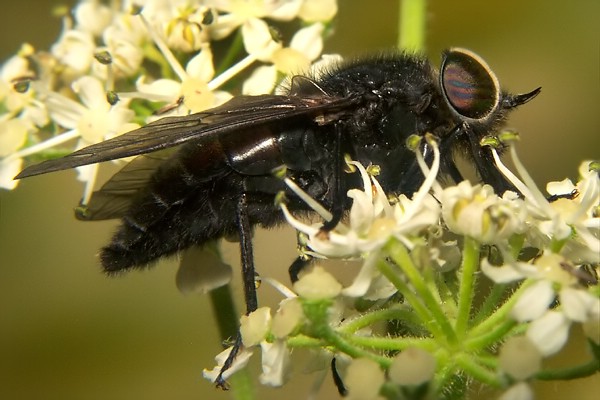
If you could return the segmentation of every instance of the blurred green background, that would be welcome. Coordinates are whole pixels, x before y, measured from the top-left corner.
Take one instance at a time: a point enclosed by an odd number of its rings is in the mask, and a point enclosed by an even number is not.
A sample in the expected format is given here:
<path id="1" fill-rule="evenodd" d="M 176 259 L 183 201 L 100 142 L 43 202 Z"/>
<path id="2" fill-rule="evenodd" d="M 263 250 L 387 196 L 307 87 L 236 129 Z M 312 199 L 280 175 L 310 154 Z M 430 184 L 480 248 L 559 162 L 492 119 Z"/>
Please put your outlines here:
<path id="1" fill-rule="evenodd" d="M 116 223 L 82 223 L 74 220 L 72 212 L 82 191 L 71 170 L 26 180 L 13 192 L 0 191 L 0 399 L 184 399 L 229 398 L 201 378 L 202 368 L 213 366 L 213 357 L 219 350 L 219 341 L 207 296 L 182 296 L 174 285 L 175 261 L 164 261 L 151 270 L 110 279 L 101 274 L 95 254 L 107 241 Z M 580 159 L 600 157 L 599 123 L 600 75 L 599 59 L 600 1 L 582 0 L 575 2 L 538 0 L 468 1 L 431 0 L 428 10 L 427 52 L 436 66 L 442 49 L 452 46 L 468 47 L 486 59 L 506 89 L 521 93 L 542 85 L 543 94 L 513 114 L 508 125 L 519 129 L 522 139 L 517 151 L 538 183 L 575 176 Z M 387 0 L 340 0 L 340 9 L 336 24 L 336 33 L 327 43 L 327 52 L 336 52 L 346 56 L 395 46 L 398 2 Z M 0 60 L 6 60 L 25 41 L 40 49 L 47 49 L 57 39 L 61 22 L 49 14 L 53 6 L 64 3 L 44 0 L 22 0 L 18 2 L 3 2 L 0 18 Z M 287 282 L 286 266 L 295 256 L 295 237 L 289 230 L 257 231 L 256 253 L 259 272 Z M 600 389 L 599 375 L 579 382 L 539 384 L 539 399 L 561 399 L 576 393 L 579 400 L 596 399 Z M 260 388 L 261 398 L 303 399 L 315 376 L 302 374 L 304 360 L 298 362 L 292 385 L 283 391 Z M 273 293 L 265 284 L 260 290 L 261 302 L 272 302 Z M 336 398 L 328 377 L 320 399 Z M 584 346 L 576 346 L 562 357 L 585 357 Z M 226 246 L 225 254 L 234 264 L 238 258 L 236 246 Z M 238 272 L 233 283 L 242 304 Z"/>

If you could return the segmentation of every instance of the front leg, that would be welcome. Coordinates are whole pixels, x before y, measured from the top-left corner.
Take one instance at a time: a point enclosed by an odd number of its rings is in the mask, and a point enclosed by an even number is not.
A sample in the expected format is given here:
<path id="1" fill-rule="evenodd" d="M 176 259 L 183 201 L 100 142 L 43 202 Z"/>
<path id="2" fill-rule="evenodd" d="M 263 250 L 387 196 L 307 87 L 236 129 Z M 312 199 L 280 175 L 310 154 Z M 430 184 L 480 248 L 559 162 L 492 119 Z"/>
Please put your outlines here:
<path id="1" fill-rule="evenodd" d="M 236 212 L 236 219 L 240 242 L 240 251 L 242 270 L 242 275 L 246 308 L 246 316 L 257 309 L 257 298 L 255 278 L 255 271 L 252 242 L 252 230 L 248 214 L 247 194 L 242 194 L 237 201 Z M 243 344 L 239 330 L 234 344 L 215 381 L 217 387 L 227 390 L 229 386 L 222 375 L 230 368 Z"/>

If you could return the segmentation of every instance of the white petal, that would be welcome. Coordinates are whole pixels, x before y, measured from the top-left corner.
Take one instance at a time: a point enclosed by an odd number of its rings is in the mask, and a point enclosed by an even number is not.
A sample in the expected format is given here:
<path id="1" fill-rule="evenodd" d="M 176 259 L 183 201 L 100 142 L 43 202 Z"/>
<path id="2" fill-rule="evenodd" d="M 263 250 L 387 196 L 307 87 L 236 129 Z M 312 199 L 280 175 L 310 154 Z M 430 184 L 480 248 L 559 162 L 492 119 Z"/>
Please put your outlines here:
<path id="1" fill-rule="evenodd" d="M 562 181 L 558 182 L 555 181 L 547 183 L 546 188 L 547 193 L 551 195 L 558 195 L 571 193 L 575 188 L 575 186 L 570 179 L 567 178 Z"/>
<path id="2" fill-rule="evenodd" d="M 303 0 L 286 0 L 282 1 L 279 1 L 274 4 L 272 9 L 269 12 L 269 17 L 280 20 L 287 21 L 294 19 L 297 15 L 303 3 Z"/>
<path id="3" fill-rule="evenodd" d="M 560 291 L 560 301 L 564 314 L 571 320 L 579 322 L 585 322 L 588 318 L 592 309 L 600 300 L 584 290 L 571 288 L 572 287 L 566 287 Z"/>
<path id="4" fill-rule="evenodd" d="M 249 78 L 244 81 L 243 85 L 242 94 L 255 95 L 270 93 L 275 86 L 277 77 L 277 69 L 273 66 L 262 66 L 255 69 Z"/>
<path id="5" fill-rule="evenodd" d="M 563 313 L 555 311 L 548 311 L 545 315 L 533 321 L 528 328 L 526 335 L 538 349 L 543 356 L 549 356 L 559 351 L 567 341 L 570 325 L 570 321 Z"/>
<path id="6" fill-rule="evenodd" d="M 281 43 L 276 43 L 273 39 L 267 24 L 262 19 L 253 18 L 246 21 L 242 27 L 242 31 L 244 46 L 246 50 L 249 54 L 255 54 L 262 60 L 268 60 L 275 50 L 282 47 Z"/>
<path id="7" fill-rule="evenodd" d="M 414 347 L 409 347 L 401 352 L 393 358 L 392 363 L 388 371 L 389 378 L 393 382 L 402 385 L 419 385 L 432 379 L 436 368 L 436 360 L 432 354 L 422 349 Z"/>
<path id="8" fill-rule="evenodd" d="M 512 386 L 499 397 L 499 400 L 534 400 L 534 395 L 533 391 L 529 385 L 525 382 L 519 382 Z"/>
<path id="9" fill-rule="evenodd" d="M 378 258 L 376 253 L 370 255 L 364 262 L 358 274 L 350 286 L 342 290 L 342 294 L 349 297 L 361 297 L 366 293 L 370 286 L 373 279 L 377 272 L 375 267 Z"/>
<path id="10" fill-rule="evenodd" d="M 273 343 L 261 342 L 262 356 L 262 373 L 259 377 L 261 384 L 276 387 L 282 386 L 286 381 L 289 375 L 290 357 L 290 353 L 284 340 L 278 340 Z"/>
<path id="11" fill-rule="evenodd" d="M 338 8 L 336 0 L 305 0 L 302 5 L 298 17 L 304 20 L 309 22 L 316 21 L 327 21 L 333 18 L 337 12 Z"/>
<path id="12" fill-rule="evenodd" d="M 378 394 L 381 386 L 385 381 L 385 377 L 384 373 L 376 362 L 370 359 L 365 358 L 353 359 L 348 368 L 344 380 L 348 388 L 348 395 L 347 399 L 352 400 L 374 400 L 378 398 Z"/>
<path id="13" fill-rule="evenodd" d="M 225 371 L 222 377 L 226 380 L 227 379 L 236 372 L 242 369 L 247 365 L 249 360 L 253 353 L 253 352 L 243 348 L 238 353 L 229 369 Z M 203 377 L 211 381 L 215 382 L 225 362 L 233 347 L 229 347 L 217 355 L 215 358 L 217 365 L 211 370 L 203 369 Z"/>
<path id="14" fill-rule="evenodd" d="M 315 23 L 305 28 L 300 29 L 293 37 L 290 44 L 290 47 L 303 53 L 308 59 L 312 61 L 318 58 L 323 49 L 323 41 L 322 36 L 324 28 L 323 24 L 319 23 Z"/>
<path id="15" fill-rule="evenodd" d="M 340 283 L 330 274 L 321 267 L 319 266 L 315 266 L 312 271 L 302 276 L 293 286 L 294 290 L 302 297 L 311 300 L 315 300 L 333 298 L 337 296 L 341 293 L 342 287 Z"/>
<path id="16" fill-rule="evenodd" d="M 168 79 L 158 79 L 150 83 L 145 83 L 145 79 L 143 75 L 137 80 L 136 85 L 137 90 L 143 93 L 145 98 L 149 100 L 168 101 L 174 101 L 180 96 L 181 86 L 180 82 Z"/>
<path id="17" fill-rule="evenodd" d="M 23 162 L 23 158 L 15 158 L 11 159 L 7 158 L 5 159 L 0 159 L 0 188 L 5 189 L 12 190 L 18 185 L 19 181 L 13 179 L 22 169 Z"/>
<path id="18" fill-rule="evenodd" d="M 517 301 L 510 315 L 516 320 L 520 322 L 533 320 L 542 316 L 554 299 L 555 295 L 551 282 L 543 280 L 541 280 L 525 290 L 525 291 Z"/>
<path id="19" fill-rule="evenodd" d="M 209 48 L 205 48 L 199 53 L 190 60 L 186 66 L 186 71 L 189 76 L 199 79 L 204 82 L 208 82 L 214 77 L 213 55 Z"/>
<path id="20" fill-rule="evenodd" d="M 525 277 L 519 270 L 508 264 L 501 266 L 494 266 L 490 264 L 486 257 L 485 259 L 482 260 L 481 269 L 484 274 L 495 283 L 505 283 L 512 282 L 518 280 L 524 279 Z"/>
<path id="21" fill-rule="evenodd" d="M 259 344 L 265 337 L 270 329 L 271 321 L 270 307 L 261 307 L 247 315 L 243 315 L 240 319 L 240 333 L 245 347 L 250 347 Z"/>
<path id="22" fill-rule="evenodd" d="M 27 124 L 20 119 L 9 119 L 0 121 L 0 158 L 8 156 L 15 152 L 25 144 L 27 137 Z"/>
<path id="23" fill-rule="evenodd" d="M 179 268 L 176 275 L 176 285 L 179 291 L 184 294 L 199 293 L 206 293 L 214 289 L 225 285 L 230 282 L 232 273 L 231 266 L 223 262 L 214 247 L 214 242 L 209 246 L 202 247 L 194 246 L 184 251 L 181 257 Z"/>

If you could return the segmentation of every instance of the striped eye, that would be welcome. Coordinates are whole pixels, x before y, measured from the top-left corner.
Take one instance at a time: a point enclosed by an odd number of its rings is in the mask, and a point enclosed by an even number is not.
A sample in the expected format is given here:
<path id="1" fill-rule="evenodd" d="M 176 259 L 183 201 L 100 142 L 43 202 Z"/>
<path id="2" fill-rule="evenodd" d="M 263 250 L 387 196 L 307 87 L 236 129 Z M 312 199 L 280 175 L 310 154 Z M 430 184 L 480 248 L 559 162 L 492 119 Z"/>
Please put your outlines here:
<path id="1" fill-rule="evenodd" d="M 498 107 L 500 100 L 500 92 L 498 80 L 483 59 L 466 49 L 452 48 L 446 53 L 441 67 L 440 82 L 446 102 L 459 116 L 477 120 L 486 119 Z"/>

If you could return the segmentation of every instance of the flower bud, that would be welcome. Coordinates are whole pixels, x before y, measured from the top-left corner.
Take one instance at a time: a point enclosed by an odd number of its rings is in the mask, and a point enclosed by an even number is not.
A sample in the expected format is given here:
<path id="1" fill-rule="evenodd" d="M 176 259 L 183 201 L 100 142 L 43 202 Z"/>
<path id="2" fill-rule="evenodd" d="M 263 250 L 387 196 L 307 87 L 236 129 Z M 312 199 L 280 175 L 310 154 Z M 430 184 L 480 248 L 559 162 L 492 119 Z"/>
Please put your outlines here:
<path id="1" fill-rule="evenodd" d="M 397 355 L 393 360 L 388 372 L 390 380 L 401 385 L 419 385 L 430 380 L 434 374 L 436 365 L 436 361 L 432 354 L 419 348 L 412 347 L 406 349 Z"/>
<path id="2" fill-rule="evenodd" d="M 333 298 L 339 295 L 342 289 L 342 285 L 330 274 L 323 269 L 322 267 L 316 266 L 313 270 L 300 278 L 294 285 L 294 289 L 298 295 L 306 299 L 313 300 Z"/>

